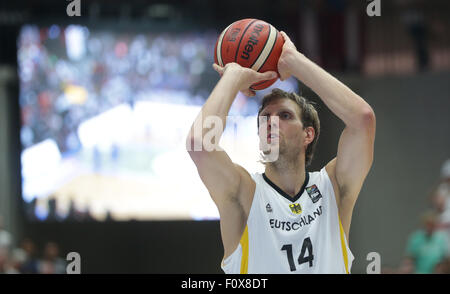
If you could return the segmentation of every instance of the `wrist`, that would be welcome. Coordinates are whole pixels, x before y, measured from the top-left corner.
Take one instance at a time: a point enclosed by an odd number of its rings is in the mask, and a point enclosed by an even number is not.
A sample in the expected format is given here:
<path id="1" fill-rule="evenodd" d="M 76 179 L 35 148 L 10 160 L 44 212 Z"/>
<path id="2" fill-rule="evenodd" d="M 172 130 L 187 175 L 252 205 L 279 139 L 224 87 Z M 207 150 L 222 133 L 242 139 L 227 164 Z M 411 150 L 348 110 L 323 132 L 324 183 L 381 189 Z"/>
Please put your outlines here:
<path id="1" fill-rule="evenodd" d="M 301 81 L 304 82 L 305 77 L 307 77 L 310 72 L 311 66 L 312 64 L 310 60 L 303 54 L 297 51 L 293 54 L 293 55 L 289 62 L 292 69 L 292 70 L 291 74 Z"/>
<path id="2" fill-rule="evenodd" d="M 290 57 L 290 61 L 292 65 L 293 64 L 297 66 L 308 61 L 308 58 L 303 54 L 298 51 L 295 51 L 294 53 L 293 51 Z"/>
<path id="3" fill-rule="evenodd" d="M 228 67 L 224 72 L 222 79 L 226 84 L 227 82 L 227 86 L 234 90 L 238 91 L 241 89 L 242 77 L 242 71 L 240 68 L 234 67 Z"/>

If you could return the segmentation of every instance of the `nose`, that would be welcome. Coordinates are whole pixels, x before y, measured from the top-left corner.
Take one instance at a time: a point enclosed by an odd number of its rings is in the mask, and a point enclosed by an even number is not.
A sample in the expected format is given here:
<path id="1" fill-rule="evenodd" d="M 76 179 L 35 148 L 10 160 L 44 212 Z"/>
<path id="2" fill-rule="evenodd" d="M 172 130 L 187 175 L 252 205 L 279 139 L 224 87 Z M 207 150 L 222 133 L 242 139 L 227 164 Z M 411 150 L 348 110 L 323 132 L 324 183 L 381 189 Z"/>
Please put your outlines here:
<path id="1" fill-rule="evenodd" d="M 279 117 L 274 115 L 270 115 L 267 122 L 267 126 L 269 130 L 273 128 L 278 128 L 279 124 Z"/>
<path id="2" fill-rule="evenodd" d="M 279 129 L 279 117 L 275 115 L 267 115 L 265 116 L 261 116 L 257 119 L 259 119 L 259 130 L 263 130 L 265 128 L 268 134 L 269 133 L 272 131 L 275 131 Z"/>

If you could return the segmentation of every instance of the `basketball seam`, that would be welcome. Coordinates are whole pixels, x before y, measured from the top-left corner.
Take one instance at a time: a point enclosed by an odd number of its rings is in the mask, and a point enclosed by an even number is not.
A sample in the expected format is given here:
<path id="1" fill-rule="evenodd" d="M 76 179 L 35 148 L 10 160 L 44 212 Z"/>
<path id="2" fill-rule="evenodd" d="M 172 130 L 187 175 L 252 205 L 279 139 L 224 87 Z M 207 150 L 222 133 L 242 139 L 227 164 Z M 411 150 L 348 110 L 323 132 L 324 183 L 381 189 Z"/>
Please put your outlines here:
<path id="1" fill-rule="evenodd" d="M 223 47 L 223 40 L 224 40 L 226 35 L 228 31 L 232 26 L 233 25 L 229 25 L 225 30 L 223 34 L 222 39 L 220 41 L 220 48 L 218 48 L 220 53 L 220 60 L 219 65 L 223 67 L 224 66 L 223 57 L 223 51 L 222 53 Z M 218 60 L 219 62 L 219 57 Z"/>
<path id="2" fill-rule="evenodd" d="M 236 50 L 235 58 L 235 62 L 237 62 L 237 56 L 239 51 L 240 45 L 242 40 L 245 35 L 245 34 L 248 29 L 254 22 L 258 21 L 258 19 L 256 19 L 254 20 L 248 24 L 244 31 L 243 32 L 239 41 L 238 46 Z"/>
<path id="3" fill-rule="evenodd" d="M 259 82 L 252 85 L 251 88 L 253 88 L 253 86 L 258 86 L 271 80 L 265 80 L 260 82 Z"/>
<path id="4" fill-rule="evenodd" d="M 267 80 L 260 82 L 252 85 L 250 88 L 251 90 L 255 90 L 255 91 L 259 89 L 256 89 L 252 86 L 255 86 L 256 87 L 268 82 L 272 81 L 270 80 Z"/>
<path id="5" fill-rule="evenodd" d="M 277 29 L 276 31 L 276 35 L 275 42 L 266 58 L 263 63 L 263 66 L 267 60 L 267 59 L 270 55 L 273 50 L 278 39 L 278 33 L 279 33 Z M 271 80 L 267 80 L 254 84 L 250 87 L 253 90 L 257 90 L 252 87 L 255 86 L 255 87 L 260 85 L 266 82 L 270 81 Z"/>
<path id="6" fill-rule="evenodd" d="M 263 62 L 261 67 L 265 64 L 268 58 L 271 54 L 277 42 L 278 38 L 278 31 L 276 30 L 275 42 L 274 43 L 271 49 L 270 50 L 269 55 L 268 53 L 264 61 L 265 62 Z"/>
<path id="7" fill-rule="evenodd" d="M 264 51 L 265 47 L 266 46 L 270 36 L 270 32 L 271 28 L 270 29 L 270 24 L 268 25 L 269 29 L 269 35 L 267 37 L 263 47 L 262 48 L 262 49 L 250 67 L 251 68 L 252 68 L 254 64 L 258 61 L 258 59 L 262 53 Z M 259 70 L 258 68 L 257 72 Z"/>

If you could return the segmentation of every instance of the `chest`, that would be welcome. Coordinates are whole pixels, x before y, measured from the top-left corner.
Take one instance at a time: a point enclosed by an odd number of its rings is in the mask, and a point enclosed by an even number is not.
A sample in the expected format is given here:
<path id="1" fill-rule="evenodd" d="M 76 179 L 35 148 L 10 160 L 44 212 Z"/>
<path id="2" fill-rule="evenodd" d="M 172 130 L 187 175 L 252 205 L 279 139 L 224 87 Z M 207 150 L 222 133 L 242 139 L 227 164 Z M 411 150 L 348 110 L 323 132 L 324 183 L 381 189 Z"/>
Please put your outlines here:
<path id="1" fill-rule="evenodd" d="M 263 222 L 268 229 L 283 232 L 293 232 L 312 228 L 318 226 L 323 220 L 328 218 L 327 214 L 330 206 L 329 197 L 316 186 L 308 192 L 306 189 L 301 197 L 295 201 L 291 201 L 283 197 L 273 190 L 267 189 L 260 194 L 257 201 L 254 214 L 259 219 L 259 223 Z"/>

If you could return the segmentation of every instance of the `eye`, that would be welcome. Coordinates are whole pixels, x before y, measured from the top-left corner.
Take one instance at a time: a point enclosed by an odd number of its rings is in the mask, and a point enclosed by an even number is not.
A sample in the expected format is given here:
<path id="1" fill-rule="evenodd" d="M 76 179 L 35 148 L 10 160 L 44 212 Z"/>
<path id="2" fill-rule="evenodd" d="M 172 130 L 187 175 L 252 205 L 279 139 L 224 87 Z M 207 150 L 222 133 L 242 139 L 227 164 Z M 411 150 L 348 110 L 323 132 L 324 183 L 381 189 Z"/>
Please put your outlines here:
<path id="1" fill-rule="evenodd" d="M 259 118 L 262 122 L 267 122 L 269 119 L 270 115 L 268 114 L 261 114 L 260 113 Z M 264 119 L 265 117 L 265 121 Z"/>
<path id="2" fill-rule="evenodd" d="M 289 119 L 291 118 L 291 114 L 288 112 L 284 112 L 280 113 L 280 118 L 283 119 Z"/>

